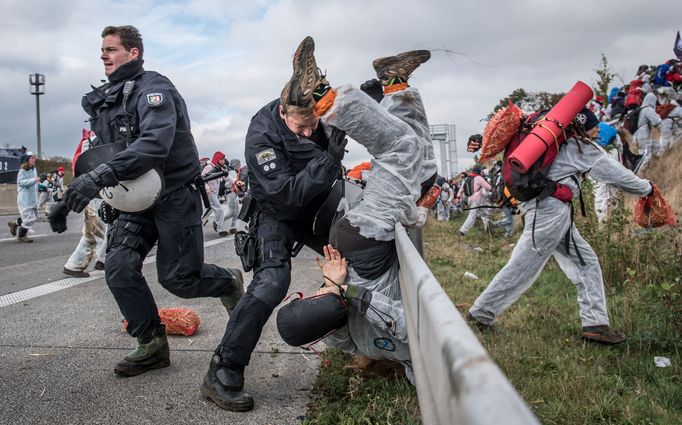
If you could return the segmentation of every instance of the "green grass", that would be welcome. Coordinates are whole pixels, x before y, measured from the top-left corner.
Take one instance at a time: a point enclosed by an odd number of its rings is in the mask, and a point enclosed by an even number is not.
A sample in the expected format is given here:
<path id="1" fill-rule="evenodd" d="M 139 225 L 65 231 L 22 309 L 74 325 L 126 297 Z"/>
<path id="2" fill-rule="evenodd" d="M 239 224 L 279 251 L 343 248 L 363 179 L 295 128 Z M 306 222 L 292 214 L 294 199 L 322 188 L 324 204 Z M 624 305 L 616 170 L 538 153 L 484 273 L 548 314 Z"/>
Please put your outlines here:
<path id="1" fill-rule="evenodd" d="M 486 349 L 543 424 L 682 424 L 682 335 L 680 331 L 680 263 L 670 262 L 640 264 L 641 255 L 657 250 L 658 257 L 676 254 L 679 247 L 679 231 L 672 233 L 672 242 L 661 243 L 667 236 L 664 230 L 635 237 L 625 225 L 601 229 L 588 222 L 579 224 L 581 231 L 591 242 L 612 277 L 606 284 L 611 325 L 631 336 L 626 343 L 613 348 L 584 342 L 580 338 L 580 322 L 575 288 L 551 259 L 536 282 L 519 300 L 503 314 L 490 332 L 476 332 Z M 310 424 L 403 424 L 420 423 L 415 390 L 402 375 L 386 377 L 367 376 L 344 368 L 349 359 L 340 352 L 329 350 L 324 354 L 332 363 L 321 368 L 306 421 Z M 425 257 L 433 273 L 454 303 L 472 303 L 509 258 L 516 238 L 506 239 L 498 232 L 490 239 L 479 224 L 463 238 L 457 231 L 464 217 L 460 216 L 443 224 L 431 219 L 425 229 Z M 659 368 L 654 365 L 654 355 L 671 358 L 672 368 Z M 464 276 L 465 270 L 476 274 L 481 280 L 473 280 Z M 660 287 L 662 282 L 672 282 L 672 288 Z"/>

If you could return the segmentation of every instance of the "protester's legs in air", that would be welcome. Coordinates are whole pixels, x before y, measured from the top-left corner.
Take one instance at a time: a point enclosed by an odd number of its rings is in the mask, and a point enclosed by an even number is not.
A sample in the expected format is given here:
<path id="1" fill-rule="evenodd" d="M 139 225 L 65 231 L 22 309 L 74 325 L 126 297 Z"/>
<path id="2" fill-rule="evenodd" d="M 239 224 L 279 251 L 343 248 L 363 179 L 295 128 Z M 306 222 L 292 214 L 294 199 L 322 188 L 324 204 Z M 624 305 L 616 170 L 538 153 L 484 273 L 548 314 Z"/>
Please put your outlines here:
<path id="1" fill-rule="evenodd" d="M 496 275 L 485 290 L 479 295 L 470 311 L 474 319 L 486 325 L 490 325 L 534 283 L 549 258 L 563 239 L 570 224 L 570 207 L 558 200 L 550 197 L 542 201 L 539 208 L 530 209 L 526 214 L 524 230 L 516 244 L 508 262 Z"/>

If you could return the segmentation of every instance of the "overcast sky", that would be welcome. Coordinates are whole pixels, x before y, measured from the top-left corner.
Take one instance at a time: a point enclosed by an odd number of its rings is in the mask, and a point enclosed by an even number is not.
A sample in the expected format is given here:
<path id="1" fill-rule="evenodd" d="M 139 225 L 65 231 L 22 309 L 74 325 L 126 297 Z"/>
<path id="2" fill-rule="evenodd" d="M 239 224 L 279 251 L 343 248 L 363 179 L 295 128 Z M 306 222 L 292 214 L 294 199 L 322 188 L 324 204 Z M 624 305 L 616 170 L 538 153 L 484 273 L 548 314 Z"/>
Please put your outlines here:
<path id="1" fill-rule="evenodd" d="M 81 96 L 105 77 L 100 57 L 101 31 L 107 25 L 134 25 L 141 31 L 145 45 L 145 69 L 161 72 L 172 80 L 186 101 L 200 155 L 209 156 L 216 150 L 243 160 L 244 138 L 250 119 L 260 107 L 277 97 L 291 74 L 291 57 L 299 42 L 308 34 L 316 40 L 316 60 L 332 84 L 361 83 L 373 76 L 372 59 L 414 49 L 431 49 L 433 58 L 415 72 L 410 83 L 422 92 L 430 124 L 456 124 L 461 170 L 467 162 L 463 147 L 469 135 L 484 131 L 483 119 L 501 99 L 517 88 L 558 92 L 567 91 L 578 79 L 593 85 L 601 52 L 605 53 L 614 71 L 629 81 L 640 64 L 659 64 L 674 56 L 672 49 L 676 32 L 682 25 L 682 0 L 636 2 L 615 0 L 583 1 L 518 0 L 496 1 L 415 0 L 409 1 L 337 0 L 314 1 L 276 0 L 123 0 L 111 1 L 89 0 L 0 0 L 0 117 L 0 145 L 36 147 L 35 98 L 29 94 L 28 73 L 40 72 L 46 75 L 46 94 L 40 98 L 43 154 L 71 156 L 87 118 L 80 105 Z M 349 166 L 366 158 L 366 150 L 352 142 L 344 163 Z"/>

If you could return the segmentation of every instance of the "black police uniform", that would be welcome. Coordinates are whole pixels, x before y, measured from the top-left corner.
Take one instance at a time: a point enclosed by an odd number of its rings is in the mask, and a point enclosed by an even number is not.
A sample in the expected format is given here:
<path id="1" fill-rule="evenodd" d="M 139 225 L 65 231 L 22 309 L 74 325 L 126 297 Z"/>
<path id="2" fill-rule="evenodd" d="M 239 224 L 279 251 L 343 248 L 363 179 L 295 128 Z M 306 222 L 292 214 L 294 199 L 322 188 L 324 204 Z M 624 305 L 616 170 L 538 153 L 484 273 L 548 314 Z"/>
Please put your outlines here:
<path id="1" fill-rule="evenodd" d="M 159 201 L 149 210 L 139 213 L 122 213 L 109 228 L 105 273 L 106 281 L 128 324 L 128 333 L 134 337 L 148 337 L 160 323 L 156 305 L 142 272 L 143 260 L 157 241 L 157 269 L 159 284 L 181 298 L 218 297 L 229 294 L 233 289 L 235 279 L 228 270 L 211 264 L 204 264 L 201 219 L 202 207 L 200 193 L 192 182 L 200 172 L 197 150 L 190 129 L 190 123 L 184 101 L 172 83 L 163 75 L 142 69 L 142 60 L 136 60 L 121 66 L 109 78 L 110 82 L 85 95 L 82 102 L 83 108 L 90 115 L 91 127 L 96 135 L 94 146 L 110 143 L 124 142 L 130 145 L 107 162 L 119 180 L 135 179 L 156 166 L 161 170 L 165 183 Z"/>
<path id="2" fill-rule="evenodd" d="M 334 181 L 341 172 L 340 162 L 326 155 L 328 140 L 321 123 L 312 138 L 298 137 L 288 129 L 279 114 L 279 100 L 275 100 L 262 108 L 252 119 L 246 137 L 245 155 L 250 185 L 249 192 L 257 203 L 258 213 L 250 219 L 256 221 L 259 254 L 255 264 L 253 280 L 230 316 L 225 334 L 217 351 L 222 359 L 222 364 L 228 367 L 240 368 L 248 365 L 252 352 L 258 341 L 263 327 L 274 309 L 286 295 L 290 284 L 292 248 L 296 242 L 302 242 L 321 253 L 323 245 L 327 243 L 328 235 L 311 236 L 310 232 L 315 213 L 326 197 Z"/>

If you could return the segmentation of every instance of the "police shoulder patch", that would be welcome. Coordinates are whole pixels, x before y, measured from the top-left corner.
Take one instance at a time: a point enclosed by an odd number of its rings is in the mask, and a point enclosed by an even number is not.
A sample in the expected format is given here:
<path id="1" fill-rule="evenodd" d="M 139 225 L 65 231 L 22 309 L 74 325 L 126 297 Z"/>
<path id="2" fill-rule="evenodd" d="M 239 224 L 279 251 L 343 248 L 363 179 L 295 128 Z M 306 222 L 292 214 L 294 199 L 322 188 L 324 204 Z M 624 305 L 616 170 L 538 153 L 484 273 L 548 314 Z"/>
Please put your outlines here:
<path id="1" fill-rule="evenodd" d="M 162 93 L 150 93 L 146 95 L 146 100 L 148 105 L 154 107 L 160 106 L 163 102 L 164 98 Z"/>
<path id="2" fill-rule="evenodd" d="M 277 158 L 274 149 L 270 148 L 257 153 L 256 154 L 256 158 L 259 166 L 260 165 L 274 160 Z"/>

